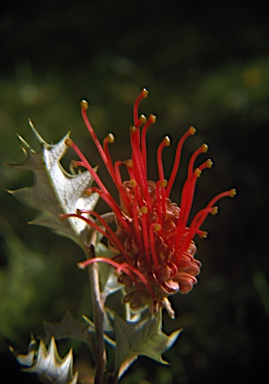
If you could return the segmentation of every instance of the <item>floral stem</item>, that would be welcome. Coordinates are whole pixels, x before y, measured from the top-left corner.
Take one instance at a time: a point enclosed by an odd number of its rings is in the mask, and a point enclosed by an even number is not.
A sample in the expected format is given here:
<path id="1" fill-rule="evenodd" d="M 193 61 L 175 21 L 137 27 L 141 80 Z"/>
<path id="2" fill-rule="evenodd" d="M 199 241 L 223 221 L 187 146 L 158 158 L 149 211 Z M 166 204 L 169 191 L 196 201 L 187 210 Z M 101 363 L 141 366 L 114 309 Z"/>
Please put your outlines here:
<path id="1" fill-rule="evenodd" d="M 92 301 L 93 311 L 93 318 L 95 326 L 95 354 L 96 368 L 95 379 L 94 384 L 104 384 L 105 382 L 106 358 L 106 354 L 104 338 L 103 320 L 104 318 L 104 303 L 101 297 L 100 290 L 98 270 L 98 263 L 93 263 L 88 269 L 91 288 Z M 93 258 L 95 256 L 94 251 L 94 247 L 93 245 L 89 248 Z"/>
<path id="2" fill-rule="evenodd" d="M 112 373 L 108 373 L 106 376 L 105 384 L 116 384 L 118 383 L 118 379 L 116 374 Z"/>

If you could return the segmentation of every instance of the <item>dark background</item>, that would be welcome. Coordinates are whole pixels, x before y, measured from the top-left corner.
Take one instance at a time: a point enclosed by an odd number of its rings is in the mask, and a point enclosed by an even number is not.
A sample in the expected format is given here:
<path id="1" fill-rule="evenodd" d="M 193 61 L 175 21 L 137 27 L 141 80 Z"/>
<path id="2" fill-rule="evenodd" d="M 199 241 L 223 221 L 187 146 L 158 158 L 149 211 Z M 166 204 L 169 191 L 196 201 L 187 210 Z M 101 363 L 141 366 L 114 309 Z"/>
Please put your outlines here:
<path id="1" fill-rule="evenodd" d="M 0 162 L 18 163 L 24 160 L 15 133 L 21 134 L 34 148 L 39 149 L 26 122 L 30 116 L 46 142 L 56 142 L 72 127 L 72 135 L 95 165 L 99 162 L 80 116 L 79 101 L 86 97 L 92 105 L 89 114 L 100 139 L 112 131 L 115 135 L 114 158 L 124 159 L 128 157 L 128 128 L 131 123 L 132 102 L 144 86 L 150 90 L 150 98 L 142 103 L 140 110 L 147 115 L 151 112 L 158 114 L 158 123 L 149 131 L 151 178 L 156 176 L 155 148 L 166 133 L 173 139 L 171 148 L 166 150 L 165 166 L 169 171 L 176 141 L 189 125 L 194 125 L 199 133 L 185 147 L 185 159 L 204 141 L 210 144 L 209 156 L 214 159 L 214 167 L 199 180 L 194 210 L 204 206 L 214 194 L 235 186 L 238 191 L 237 198 L 221 200 L 219 215 L 208 219 L 203 227 L 210 232 L 207 240 L 197 240 L 198 250 L 197 257 L 204 263 L 198 284 L 188 296 L 178 295 L 171 299 L 178 315 L 173 322 L 164 314 L 164 328 L 167 333 L 179 327 L 185 328 L 181 338 L 165 356 L 172 366 L 164 367 L 141 357 L 122 381 L 126 383 L 178 383 L 182 384 L 267 382 L 267 366 L 269 299 L 268 272 L 268 203 L 268 141 L 269 107 L 269 39 L 268 12 L 262 2 L 182 1 L 175 2 L 127 1 L 54 1 L 1 2 L 0 27 L 0 134 Z M 20 352 L 26 352 L 30 331 L 37 335 L 43 332 L 42 321 L 59 321 L 68 308 L 78 318 L 89 313 L 89 293 L 86 273 L 77 270 L 76 263 L 84 258 L 82 252 L 68 240 L 58 237 L 46 229 L 25 225 L 35 214 L 5 192 L 3 188 L 14 189 L 33 183 L 31 175 L 1 166 L 0 279 L 0 343 L 3 354 L 11 343 Z M 84 366 L 93 363 L 89 352 L 76 342 L 62 345 L 63 353 L 73 344 L 78 368 L 86 374 L 85 383 L 90 383 L 91 372 Z M 181 171 L 173 192 L 173 199 L 178 202 L 185 171 Z"/>

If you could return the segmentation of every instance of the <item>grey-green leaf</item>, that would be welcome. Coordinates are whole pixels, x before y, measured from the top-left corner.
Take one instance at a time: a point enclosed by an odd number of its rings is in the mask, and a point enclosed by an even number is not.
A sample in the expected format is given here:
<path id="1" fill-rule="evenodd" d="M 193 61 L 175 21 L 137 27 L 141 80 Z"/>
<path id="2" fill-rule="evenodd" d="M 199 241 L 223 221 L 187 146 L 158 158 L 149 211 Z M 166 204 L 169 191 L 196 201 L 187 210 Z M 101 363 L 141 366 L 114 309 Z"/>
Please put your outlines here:
<path id="1" fill-rule="evenodd" d="M 54 336 L 56 340 L 66 338 L 73 338 L 82 341 L 88 345 L 93 352 L 94 348 L 94 337 L 93 333 L 89 332 L 89 326 L 85 323 L 79 322 L 68 310 L 60 322 L 44 322 L 45 336 L 45 342 L 47 342 Z"/>
<path id="2" fill-rule="evenodd" d="M 31 124 L 34 133 L 38 140 L 41 146 L 41 151 L 37 153 L 28 145 L 26 141 L 19 136 L 26 158 L 22 164 L 9 166 L 18 169 L 33 170 L 35 177 L 35 182 L 33 186 L 24 188 L 14 191 L 8 191 L 23 203 L 39 211 L 41 211 L 31 223 L 48 227 L 62 234 L 71 238 L 79 244 L 84 241 L 87 234 L 87 225 L 84 221 L 74 218 L 62 221 L 58 218 L 60 214 L 75 213 L 77 208 L 92 210 L 98 201 L 99 196 L 94 192 L 90 197 L 84 194 L 85 189 L 89 187 L 93 181 L 90 173 L 86 171 L 76 174 L 71 174 L 65 171 L 60 162 L 68 148 L 65 143 L 66 139 L 70 137 L 70 132 L 59 142 L 54 145 L 47 144 L 40 136 Z"/>
<path id="3" fill-rule="evenodd" d="M 115 321 L 116 343 L 117 344 L 115 362 L 115 371 L 120 377 L 130 365 L 139 355 L 143 355 L 163 364 L 169 364 L 163 360 L 162 355 L 167 349 L 171 347 L 178 337 L 182 330 L 177 330 L 168 335 L 162 332 L 162 316 L 161 311 L 158 314 L 146 317 L 145 319 L 139 322 L 129 322 L 122 319 L 115 315 Z"/>
<path id="4" fill-rule="evenodd" d="M 63 359 L 59 356 L 54 338 L 52 336 L 48 349 L 46 348 L 45 343 L 41 340 L 37 351 L 33 349 L 33 337 L 29 345 L 28 354 L 26 355 L 18 355 L 17 358 L 18 361 L 24 370 L 28 372 L 37 374 L 40 381 L 45 384 L 77 384 L 78 373 L 73 374 L 73 362 L 72 349 Z"/>
<path id="5" fill-rule="evenodd" d="M 100 288 L 103 300 L 105 301 L 108 296 L 122 289 L 123 285 L 118 282 L 118 277 L 115 273 L 115 269 L 106 263 L 99 263 L 98 267 L 99 273 Z M 101 242 L 99 241 L 95 247 L 95 252 L 96 256 L 100 256 L 111 259 L 118 254 L 111 250 Z"/>

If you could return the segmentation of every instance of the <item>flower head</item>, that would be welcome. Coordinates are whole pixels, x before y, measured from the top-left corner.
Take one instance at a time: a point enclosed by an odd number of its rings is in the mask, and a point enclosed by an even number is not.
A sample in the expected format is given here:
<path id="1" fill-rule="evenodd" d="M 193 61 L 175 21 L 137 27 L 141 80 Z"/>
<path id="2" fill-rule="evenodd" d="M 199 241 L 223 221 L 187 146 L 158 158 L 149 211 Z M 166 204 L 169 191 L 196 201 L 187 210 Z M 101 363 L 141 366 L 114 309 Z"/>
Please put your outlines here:
<path id="1" fill-rule="evenodd" d="M 77 166 L 82 166 L 90 172 L 97 186 L 88 189 L 86 193 L 98 193 L 114 213 L 117 228 L 115 232 L 110 227 L 103 216 L 94 211 L 83 211 L 69 216 L 79 216 L 108 239 L 110 245 L 117 253 L 113 260 L 102 257 L 93 258 L 78 264 L 82 269 L 94 262 L 106 262 L 115 267 L 119 275 L 118 281 L 126 287 L 123 302 L 128 303 L 133 310 L 149 305 L 153 312 L 164 306 L 172 313 L 167 297 L 178 292 L 187 294 L 197 282 L 196 276 L 200 273 L 201 263 L 195 258 L 196 248 L 194 241 L 194 236 L 206 237 L 206 232 L 200 228 L 209 214 L 213 215 L 217 213 L 216 202 L 226 196 L 234 197 L 235 189 L 223 192 L 213 198 L 204 209 L 200 210 L 189 223 L 189 217 L 192 206 L 196 183 L 203 170 L 212 166 L 210 158 L 194 169 L 194 164 L 198 156 L 208 151 L 208 147 L 205 143 L 193 153 L 189 161 L 187 177 L 182 188 L 180 204 L 170 201 L 170 195 L 180 164 L 182 148 L 188 137 L 195 134 L 195 128 L 191 127 L 185 132 L 178 142 L 173 166 L 169 178 L 165 180 L 162 156 L 163 150 L 171 144 L 168 135 L 163 139 L 157 150 L 158 181 L 151 181 L 147 176 L 147 154 L 146 137 L 149 126 L 156 122 L 156 118 L 153 114 L 148 117 L 137 115 L 140 102 L 149 95 L 144 88 L 134 103 L 133 112 L 133 124 L 130 128 L 131 159 L 120 161 L 112 162 L 108 146 L 115 141 L 112 133 L 108 134 L 101 145 L 87 117 L 88 104 L 84 99 L 81 103 L 81 108 L 83 119 L 109 173 L 119 193 L 119 204 L 115 201 L 101 179 L 80 150 L 72 140 L 68 139 L 65 143 L 74 149 L 80 160 L 73 163 Z M 121 175 L 121 167 L 126 167 L 129 177 L 124 182 Z M 83 215 L 85 213 L 91 215 L 91 219 Z"/>

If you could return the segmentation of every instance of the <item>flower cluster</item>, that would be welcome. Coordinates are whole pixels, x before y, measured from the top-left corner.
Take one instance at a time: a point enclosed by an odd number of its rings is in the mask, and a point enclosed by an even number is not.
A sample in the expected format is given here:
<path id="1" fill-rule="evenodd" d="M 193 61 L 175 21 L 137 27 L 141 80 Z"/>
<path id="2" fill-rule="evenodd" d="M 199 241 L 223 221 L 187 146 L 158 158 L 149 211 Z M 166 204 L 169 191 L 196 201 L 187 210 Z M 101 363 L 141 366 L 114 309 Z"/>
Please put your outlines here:
<path id="1" fill-rule="evenodd" d="M 205 143 L 193 153 L 189 161 L 187 176 L 182 188 L 181 199 L 179 206 L 169 198 L 180 164 L 182 148 L 188 137 L 195 134 L 195 128 L 191 127 L 185 132 L 178 142 L 173 166 L 169 178 L 165 180 L 162 156 L 164 148 L 170 145 L 170 141 L 167 135 L 158 146 L 157 153 L 158 181 L 149 180 L 147 174 L 147 153 L 146 136 L 149 127 L 156 122 L 156 117 L 152 114 L 147 119 L 144 115 L 139 116 L 138 111 L 140 101 L 148 96 L 147 90 L 143 89 L 133 105 L 133 124 L 130 128 L 131 159 L 112 162 L 108 147 L 114 140 L 114 136 L 110 132 L 101 145 L 87 117 L 88 104 L 84 99 L 81 103 L 82 116 L 90 134 L 119 193 L 119 203 L 116 202 L 96 172 L 95 168 L 90 164 L 81 151 L 71 139 L 66 139 L 66 144 L 74 149 L 80 159 L 72 165 L 87 168 L 97 185 L 84 192 L 90 194 L 94 192 L 99 194 L 113 212 L 117 228 L 114 232 L 103 216 L 94 211 L 83 210 L 65 217 L 79 217 L 107 238 L 110 245 L 117 253 L 113 259 L 102 257 L 93 258 L 78 264 L 82 269 L 93 262 L 105 262 L 115 267 L 118 274 L 118 281 L 125 286 L 125 294 L 122 302 L 130 304 L 131 309 L 137 310 L 148 304 L 153 313 L 163 306 L 173 315 L 167 296 L 177 293 L 188 293 L 197 281 L 196 277 L 200 271 L 201 263 L 195 258 L 196 246 L 193 240 L 195 236 L 206 237 L 206 232 L 202 230 L 201 226 L 209 214 L 217 214 L 216 202 L 226 196 L 234 197 L 235 193 L 234 189 L 223 192 L 214 197 L 205 208 L 200 210 L 189 223 L 189 217 L 192 206 L 196 183 L 203 170 L 212 166 L 212 162 L 209 158 L 195 169 L 194 165 L 197 158 L 200 154 L 207 152 L 208 147 Z M 128 180 L 122 181 L 121 167 L 126 167 L 129 176 Z"/>

